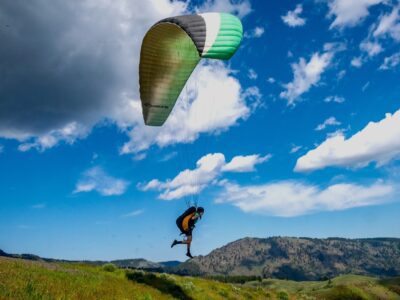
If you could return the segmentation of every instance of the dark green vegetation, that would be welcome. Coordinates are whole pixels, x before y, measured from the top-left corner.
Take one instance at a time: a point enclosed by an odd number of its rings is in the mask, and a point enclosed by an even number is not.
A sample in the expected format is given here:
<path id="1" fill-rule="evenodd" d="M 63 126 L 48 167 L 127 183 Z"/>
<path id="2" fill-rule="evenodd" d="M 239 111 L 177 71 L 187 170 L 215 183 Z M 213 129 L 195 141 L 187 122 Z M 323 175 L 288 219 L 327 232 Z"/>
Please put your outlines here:
<path id="1" fill-rule="evenodd" d="M 270 278 L 287 279 L 299 281 L 310 280 L 322 280 L 345 274 L 354 274 L 384 277 L 400 276 L 400 239 L 388 238 L 362 239 L 347 239 L 339 238 L 317 239 L 305 238 L 273 237 L 264 239 L 256 238 L 245 238 L 231 243 L 213 251 L 205 256 L 199 256 L 172 269 L 176 274 L 209 276 L 222 275 L 259 276 L 263 278 Z"/>
<path id="2" fill-rule="evenodd" d="M 98 266 L 79 263 L 52 263 L 2 257 L 0 261 L 0 299 L 136 299 L 150 300 L 154 299 L 181 299 L 185 300 L 194 299 L 321 299 L 345 299 L 349 300 L 356 299 L 366 300 L 373 299 L 400 299 L 400 278 L 380 279 L 371 277 L 352 275 L 346 275 L 324 281 L 315 281 L 299 282 L 275 279 L 263 279 L 255 277 L 253 281 L 248 281 L 249 277 L 223 277 L 225 282 L 233 282 L 242 279 L 246 279 L 244 284 L 227 283 L 204 278 L 186 277 L 141 271 L 117 269 L 112 265 Z"/>
<path id="3" fill-rule="evenodd" d="M 212 280 L 218 281 L 226 283 L 230 283 L 243 284 L 247 282 L 256 281 L 260 281 L 263 279 L 259 276 L 244 276 L 240 275 L 232 276 L 228 276 L 216 275 L 214 276 L 208 276 L 205 278 Z"/>

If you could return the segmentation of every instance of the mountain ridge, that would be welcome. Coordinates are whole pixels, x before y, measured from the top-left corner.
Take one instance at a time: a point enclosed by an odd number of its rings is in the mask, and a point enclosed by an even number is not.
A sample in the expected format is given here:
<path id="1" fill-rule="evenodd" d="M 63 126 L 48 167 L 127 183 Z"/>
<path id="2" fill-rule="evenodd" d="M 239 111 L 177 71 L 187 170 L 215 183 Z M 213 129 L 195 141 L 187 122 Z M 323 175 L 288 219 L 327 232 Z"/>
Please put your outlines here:
<path id="1" fill-rule="evenodd" d="M 333 237 L 324 239 L 303 237 L 285 237 L 251 238 L 246 237 L 232 242 L 214 250 L 207 255 L 197 257 L 176 267 L 171 271 L 185 275 L 213 276 L 217 275 L 230 276 L 234 275 L 255 276 L 260 276 L 264 278 L 274 278 L 298 280 L 320 280 L 324 278 L 330 278 L 342 274 L 354 274 L 376 276 L 396 276 L 400 274 L 400 238 L 369 238 L 357 239 L 337 238 Z"/>

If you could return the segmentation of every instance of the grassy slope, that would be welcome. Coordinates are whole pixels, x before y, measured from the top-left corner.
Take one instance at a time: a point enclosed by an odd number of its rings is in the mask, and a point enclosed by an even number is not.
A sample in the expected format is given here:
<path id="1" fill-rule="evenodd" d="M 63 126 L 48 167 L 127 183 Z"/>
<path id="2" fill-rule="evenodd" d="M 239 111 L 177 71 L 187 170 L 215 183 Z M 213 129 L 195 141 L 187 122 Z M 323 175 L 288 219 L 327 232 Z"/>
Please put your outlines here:
<path id="1" fill-rule="evenodd" d="M 126 272 L 122 270 L 107 272 L 103 268 L 80 264 L 64 263 L 50 263 L 36 262 L 17 259 L 0 258 L 0 299 L 144 299 L 148 300 L 157 299 L 283 299 L 400 299 L 400 278 L 381 281 L 375 278 L 349 275 L 337 277 L 331 281 L 313 282 L 299 282 L 269 279 L 258 282 L 252 282 L 242 285 L 228 284 L 206 279 L 165 274 L 157 274 L 141 272 Z"/>
<path id="2" fill-rule="evenodd" d="M 260 283 L 247 283 L 250 285 L 260 286 L 273 290 L 277 292 L 281 291 L 289 295 L 296 296 L 292 299 L 336 299 L 340 300 L 345 299 L 351 300 L 352 299 L 394 299 L 392 300 L 400 299 L 400 278 L 396 278 L 387 280 L 381 280 L 377 278 L 355 275 L 341 275 L 329 281 L 317 281 L 301 282 L 271 279 L 265 279 Z"/>

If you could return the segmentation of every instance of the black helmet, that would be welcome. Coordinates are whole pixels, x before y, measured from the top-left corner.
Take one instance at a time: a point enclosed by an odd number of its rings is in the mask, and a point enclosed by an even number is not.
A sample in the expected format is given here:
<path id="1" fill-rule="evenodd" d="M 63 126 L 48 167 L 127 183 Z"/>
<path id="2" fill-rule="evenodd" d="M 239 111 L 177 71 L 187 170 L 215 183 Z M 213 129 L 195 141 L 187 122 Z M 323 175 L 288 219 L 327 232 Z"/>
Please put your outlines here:
<path id="1" fill-rule="evenodd" d="M 204 208 L 202 207 L 198 207 L 197 210 L 198 213 L 204 213 Z"/>

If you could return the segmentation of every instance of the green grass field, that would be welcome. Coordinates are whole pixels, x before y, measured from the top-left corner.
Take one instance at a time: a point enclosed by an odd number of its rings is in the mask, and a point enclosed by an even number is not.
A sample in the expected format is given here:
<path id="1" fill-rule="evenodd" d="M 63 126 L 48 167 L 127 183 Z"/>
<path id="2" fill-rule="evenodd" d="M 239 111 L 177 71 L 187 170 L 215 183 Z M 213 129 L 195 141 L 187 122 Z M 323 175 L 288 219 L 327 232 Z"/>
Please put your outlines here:
<path id="1" fill-rule="evenodd" d="M 340 276 L 329 281 L 309 282 L 298 282 L 282 280 L 268 279 L 240 284 L 230 284 L 208 279 L 135 271 L 128 271 L 115 268 L 111 265 L 100 267 L 82 264 L 66 263 L 51 263 L 5 258 L 0 258 L 0 299 L 141 299 L 145 300 L 160 299 L 268 299 L 400 299 L 400 278 L 382 280 L 375 278 L 352 275 Z"/>

